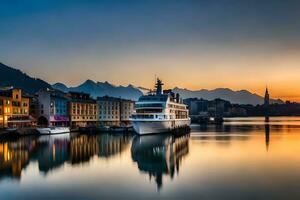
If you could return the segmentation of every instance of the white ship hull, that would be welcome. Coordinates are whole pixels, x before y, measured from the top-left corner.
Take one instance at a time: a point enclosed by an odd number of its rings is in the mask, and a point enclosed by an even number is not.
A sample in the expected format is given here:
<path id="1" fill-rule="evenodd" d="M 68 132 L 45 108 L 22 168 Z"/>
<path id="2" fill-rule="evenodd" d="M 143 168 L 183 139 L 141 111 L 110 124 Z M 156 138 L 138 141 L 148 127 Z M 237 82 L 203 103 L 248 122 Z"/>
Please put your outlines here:
<path id="1" fill-rule="evenodd" d="M 190 126 L 190 119 L 179 119 L 175 120 L 133 120 L 132 122 L 134 130 L 140 135 L 151 134 L 159 133 L 163 133 L 172 131 L 176 129 Z"/>
<path id="2" fill-rule="evenodd" d="M 60 134 L 66 133 L 70 133 L 70 128 L 68 127 L 50 127 L 46 128 L 37 128 L 37 130 L 40 134 L 45 135 Z"/>

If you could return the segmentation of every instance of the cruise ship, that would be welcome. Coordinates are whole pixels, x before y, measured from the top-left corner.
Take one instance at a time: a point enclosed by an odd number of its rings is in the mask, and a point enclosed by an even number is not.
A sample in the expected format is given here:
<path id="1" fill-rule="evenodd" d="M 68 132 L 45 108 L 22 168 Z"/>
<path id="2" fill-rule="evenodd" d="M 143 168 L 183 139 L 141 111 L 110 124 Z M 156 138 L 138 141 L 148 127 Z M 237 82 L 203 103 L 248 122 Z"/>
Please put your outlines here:
<path id="1" fill-rule="evenodd" d="M 172 90 L 162 90 L 163 82 L 158 78 L 155 86 L 156 88 L 155 92 L 151 92 L 147 95 L 141 96 L 135 104 L 135 113 L 131 117 L 131 121 L 133 125 L 134 130 L 140 135 L 149 134 L 169 132 L 178 129 L 188 127 L 190 126 L 190 120 L 188 110 L 186 105 L 182 103 L 179 94 L 172 93 Z"/>

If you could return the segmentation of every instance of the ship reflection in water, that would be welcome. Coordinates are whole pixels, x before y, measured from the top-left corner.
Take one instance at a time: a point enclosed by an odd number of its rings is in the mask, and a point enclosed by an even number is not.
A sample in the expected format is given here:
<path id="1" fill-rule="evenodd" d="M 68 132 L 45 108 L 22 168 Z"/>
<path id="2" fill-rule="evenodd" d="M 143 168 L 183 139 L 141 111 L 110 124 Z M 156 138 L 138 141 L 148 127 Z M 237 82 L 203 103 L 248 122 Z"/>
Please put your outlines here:
<path id="1" fill-rule="evenodd" d="M 300 156 L 300 117 L 279 118 L 277 117 L 265 122 L 264 118 L 245 118 L 225 119 L 224 125 L 192 125 L 190 133 L 177 136 L 167 134 L 142 136 L 119 134 L 86 134 L 70 133 L 72 134 L 35 137 L 25 137 L 9 140 L 0 140 L 0 194 L 3 199 L 63 199 L 161 199 L 200 199 L 300 199 L 300 193 L 298 187 L 300 180 Z"/>
<path id="2" fill-rule="evenodd" d="M 179 173 L 179 169 L 181 164 L 182 159 L 188 154 L 189 150 L 189 134 L 178 137 L 171 135 L 163 134 L 161 135 L 153 135 L 139 136 L 135 136 L 132 143 L 131 152 L 133 161 L 137 162 L 139 170 L 140 170 L 149 174 L 150 180 L 154 177 L 157 184 L 158 189 L 162 188 L 163 178 L 164 174 L 168 175 L 173 179 L 175 172 Z"/>
<path id="3" fill-rule="evenodd" d="M 46 174 L 50 171 L 60 167 L 65 163 L 69 163 L 73 165 L 89 162 L 89 160 L 95 156 L 102 158 L 108 158 L 117 154 L 121 154 L 124 149 L 129 146 L 132 139 L 132 135 L 112 135 L 108 134 L 90 135 L 74 134 L 76 135 L 65 134 L 60 135 L 55 135 L 26 138 L 26 137 L 13 141 L 4 142 L 0 143 L 0 153 L 1 159 L 0 172 L 1 177 L 10 177 L 19 179 L 22 171 L 31 161 L 38 161 L 39 171 Z M 189 135 L 187 134 L 177 137 L 167 134 L 162 135 L 152 135 L 141 137 L 135 136 L 132 142 L 131 152 L 133 160 L 138 163 L 138 167 L 141 171 L 149 173 L 150 177 L 154 176 L 159 189 L 162 185 L 162 178 L 164 174 L 169 175 L 173 179 L 175 172 L 179 173 L 179 168 L 183 157 L 188 154 Z"/>

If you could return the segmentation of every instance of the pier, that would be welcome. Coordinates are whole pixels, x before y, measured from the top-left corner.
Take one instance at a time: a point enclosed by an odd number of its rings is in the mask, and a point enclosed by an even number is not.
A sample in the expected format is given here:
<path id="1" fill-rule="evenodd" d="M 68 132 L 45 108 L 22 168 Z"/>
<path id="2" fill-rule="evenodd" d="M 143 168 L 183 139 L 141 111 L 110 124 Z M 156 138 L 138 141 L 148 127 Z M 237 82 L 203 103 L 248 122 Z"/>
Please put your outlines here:
<path id="1" fill-rule="evenodd" d="M 6 138 L 10 137 L 15 138 L 26 136 L 39 135 L 39 132 L 34 128 L 20 128 L 18 129 L 1 129 L 0 132 L 0 138 Z"/>

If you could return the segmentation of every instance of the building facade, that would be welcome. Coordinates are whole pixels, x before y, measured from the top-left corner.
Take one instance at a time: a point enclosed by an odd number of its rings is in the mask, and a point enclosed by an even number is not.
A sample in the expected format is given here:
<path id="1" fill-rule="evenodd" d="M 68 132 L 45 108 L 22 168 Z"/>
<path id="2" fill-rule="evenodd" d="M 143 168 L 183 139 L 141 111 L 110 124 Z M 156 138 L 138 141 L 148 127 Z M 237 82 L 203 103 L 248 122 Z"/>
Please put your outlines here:
<path id="1" fill-rule="evenodd" d="M 122 126 L 126 126 L 130 125 L 130 120 L 129 120 L 131 115 L 133 114 L 135 108 L 134 105 L 135 107 L 135 102 L 130 100 L 126 100 L 122 99 L 120 103 L 120 125 Z"/>
<path id="2" fill-rule="evenodd" d="M 190 99 L 185 99 L 184 102 L 188 107 L 189 111 L 189 115 L 192 117 L 193 116 L 199 116 L 204 117 L 208 116 L 208 107 L 209 101 L 207 100 L 195 98 L 188 98 Z"/>
<path id="3" fill-rule="evenodd" d="M 99 116 L 98 121 L 99 119 L 99 125 L 104 126 L 126 126 L 130 124 L 129 119 L 134 110 L 134 101 L 118 98 L 106 96 L 102 97 L 97 97 L 97 102 L 99 110 Z"/>
<path id="4" fill-rule="evenodd" d="M 98 106 L 96 100 L 92 99 L 89 94 L 85 93 L 71 92 L 68 94 L 69 98 L 69 103 L 68 108 L 69 112 L 70 126 L 73 127 L 84 127 L 93 126 L 97 125 L 98 117 Z"/>
<path id="5" fill-rule="evenodd" d="M 236 111 L 236 109 L 230 109 L 232 108 L 232 104 L 228 101 L 221 99 L 218 98 L 213 100 L 207 100 L 195 98 L 184 99 L 184 103 L 188 106 L 189 112 L 190 117 L 193 119 L 200 117 L 221 117 L 230 116 L 233 114 L 237 114 L 235 113 L 231 113 L 231 111 Z"/>
<path id="6" fill-rule="evenodd" d="M 6 89 L 0 91 L 0 127 L 2 128 L 7 127 L 11 128 L 15 128 L 31 126 L 32 120 L 29 114 L 29 98 L 22 95 L 22 90 L 20 89 Z"/>
<path id="7" fill-rule="evenodd" d="M 97 101 L 99 112 L 99 116 L 98 114 L 99 125 L 108 126 L 118 126 L 120 122 L 120 100 L 117 98 L 105 96 L 103 97 L 99 97 L 98 96 Z"/>
<path id="8" fill-rule="evenodd" d="M 68 109 L 68 99 L 65 93 L 62 92 L 57 90 L 50 90 L 49 89 L 45 90 L 39 91 L 37 96 L 38 100 L 39 108 L 38 125 L 49 126 L 47 125 L 54 126 L 68 126 L 69 124 Z"/>

